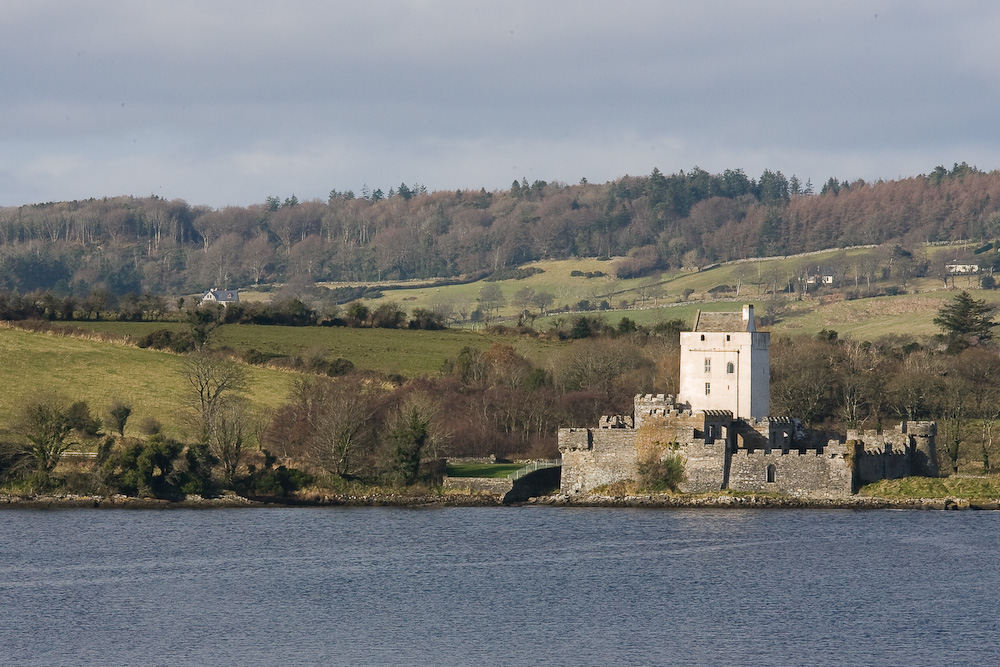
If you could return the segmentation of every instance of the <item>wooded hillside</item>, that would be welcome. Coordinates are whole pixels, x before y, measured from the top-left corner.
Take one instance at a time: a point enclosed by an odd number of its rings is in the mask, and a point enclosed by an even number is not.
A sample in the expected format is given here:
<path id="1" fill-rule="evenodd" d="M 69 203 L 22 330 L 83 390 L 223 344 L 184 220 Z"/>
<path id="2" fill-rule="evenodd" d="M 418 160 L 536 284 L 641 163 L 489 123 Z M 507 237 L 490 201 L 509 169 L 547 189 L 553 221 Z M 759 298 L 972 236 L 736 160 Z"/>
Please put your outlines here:
<path id="1" fill-rule="evenodd" d="M 695 267 L 736 258 L 792 253 L 832 247 L 893 242 L 906 246 L 929 241 L 994 239 L 1000 234 L 1000 171 L 983 172 L 964 164 L 897 181 L 849 182 L 831 178 L 815 193 L 811 184 L 767 170 L 757 180 L 736 169 L 715 176 L 698 168 L 670 175 L 626 176 L 608 184 L 514 183 L 508 191 L 427 191 L 421 186 L 400 185 L 387 192 L 331 192 L 327 202 L 269 197 L 260 205 L 215 209 L 163 198 L 118 197 L 0 208 L 0 288 L 26 291 L 41 288 L 83 297 L 97 286 L 116 294 L 193 292 L 212 287 L 238 287 L 265 282 L 364 281 L 491 273 L 542 258 L 626 256 L 613 266 L 619 277 L 634 277 L 655 268 Z"/>

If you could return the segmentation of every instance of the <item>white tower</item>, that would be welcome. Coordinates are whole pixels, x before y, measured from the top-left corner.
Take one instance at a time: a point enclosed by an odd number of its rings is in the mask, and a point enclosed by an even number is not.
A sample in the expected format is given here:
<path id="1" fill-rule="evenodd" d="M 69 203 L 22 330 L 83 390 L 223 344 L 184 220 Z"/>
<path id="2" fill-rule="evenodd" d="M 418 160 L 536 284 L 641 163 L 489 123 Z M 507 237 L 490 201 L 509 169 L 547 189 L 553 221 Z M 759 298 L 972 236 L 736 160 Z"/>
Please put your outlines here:
<path id="1" fill-rule="evenodd" d="M 729 410 L 734 417 L 763 419 L 769 415 L 769 332 L 757 332 L 752 305 L 744 305 L 741 312 L 712 313 L 697 311 L 693 331 L 680 333 L 680 383 L 677 402 L 689 404 L 693 411 L 716 410 Z"/>

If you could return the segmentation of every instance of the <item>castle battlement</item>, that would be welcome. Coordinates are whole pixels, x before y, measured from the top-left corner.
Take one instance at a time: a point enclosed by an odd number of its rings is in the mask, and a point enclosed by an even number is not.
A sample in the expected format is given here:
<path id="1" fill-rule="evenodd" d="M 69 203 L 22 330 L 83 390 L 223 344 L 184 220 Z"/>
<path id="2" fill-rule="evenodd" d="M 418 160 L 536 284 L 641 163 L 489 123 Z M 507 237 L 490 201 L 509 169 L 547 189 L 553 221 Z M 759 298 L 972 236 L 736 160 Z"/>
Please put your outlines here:
<path id="1" fill-rule="evenodd" d="M 817 448 L 798 449 L 800 448 L 784 449 L 776 448 L 771 450 L 757 449 L 739 449 L 732 453 L 732 457 L 753 458 L 784 457 L 801 457 L 812 456 L 826 458 L 843 458 L 847 452 L 841 451 L 830 451 L 826 448 L 821 449 Z"/>
<path id="2" fill-rule="evenodd" d="M 602 416 L 599 421 L 598 428 L 601 429 L 630 429 L 634 428 L 634 423 L 633 416 L 629 415 L 614 415 L 610 416 Z"/>
<path id="3" fill-rule="evenodd" d="M 934 422 L 905 422 L 883 432 L 852 429 L 845 440 L 830 439 L 826 433 L 804 430 L 800 420 L 769 416 L 769 333 L 758 331 L 751 306 L 745 306 L 742 313 L 698 313 L 693 332 L 681 332 L 680 381 L 678 395 L 649 393 L 635 395 L 633 415 L 603 415 L 596 428 L 559 428 L 559 449 L 563 456 L 562 487 L 566 493 L 584 492 L 614 482 L 639 479 L 640 463 L 651 457 L 679 456 L 685 470 L 680 490 L 687 492 L 710 492 L 726 489 L 808 495 L 847 495 L 855 492 L 862 484 L 914 474 L 937 475 Z"/>

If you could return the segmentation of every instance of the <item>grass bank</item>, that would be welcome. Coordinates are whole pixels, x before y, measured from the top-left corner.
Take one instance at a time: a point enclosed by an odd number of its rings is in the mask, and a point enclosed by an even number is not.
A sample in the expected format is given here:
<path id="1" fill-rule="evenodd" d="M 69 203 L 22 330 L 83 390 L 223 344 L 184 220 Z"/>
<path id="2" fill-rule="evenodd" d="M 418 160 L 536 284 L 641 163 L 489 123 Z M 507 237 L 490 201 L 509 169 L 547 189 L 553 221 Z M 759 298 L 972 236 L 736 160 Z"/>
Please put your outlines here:
<path id="1" fill-rule="evenodd" d="M 981 477 L 950 477 L 940 478 L 910 477 L 892 480 L 884 480 L 862 487 L 858 493 L 862 496 L 892 499 L 943 498 L 984 499 L 1000 499 L 1000 477 L 991 476 Z"/>
<path id="2" fill-rule="evenodd" d="M 505 478 L 510 474 L 525 466 L 519 463 L 503 464 L 471 463 L 457 463 L 447 465 L 446 473 L 449 477 L 470 478 L 485 478 L 496 479 Z"/>

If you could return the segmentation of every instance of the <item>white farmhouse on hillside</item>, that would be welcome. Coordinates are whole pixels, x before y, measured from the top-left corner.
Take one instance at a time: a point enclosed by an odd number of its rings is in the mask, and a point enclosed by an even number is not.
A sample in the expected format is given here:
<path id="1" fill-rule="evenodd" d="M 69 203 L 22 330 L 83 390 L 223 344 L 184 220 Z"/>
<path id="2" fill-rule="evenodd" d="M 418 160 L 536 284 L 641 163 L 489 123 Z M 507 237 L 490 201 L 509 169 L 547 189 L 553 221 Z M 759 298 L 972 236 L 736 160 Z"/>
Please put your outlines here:
<path id="1" fill-rule="evenodd" d="M 956 259 L 946 264 L 946 269 L 949 274 L 958 275 L 976 274 L 980 272 L 980 267 L 978 263 L 973 263 L 966 260 L 958 260 Z"/>
<path id="2" fill-rule="evenodd" d="M 213 305 L 217 303 L 223 305 L 224 307 L 234 303 L 238 303 L 239 299 L 238 290 L 221 290 L 214 288 L 205 293 L 201 298 L 200 305 Z"/>

